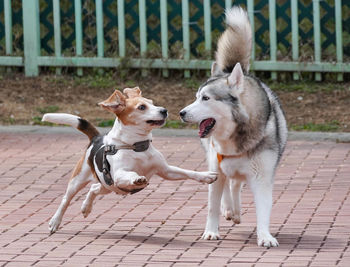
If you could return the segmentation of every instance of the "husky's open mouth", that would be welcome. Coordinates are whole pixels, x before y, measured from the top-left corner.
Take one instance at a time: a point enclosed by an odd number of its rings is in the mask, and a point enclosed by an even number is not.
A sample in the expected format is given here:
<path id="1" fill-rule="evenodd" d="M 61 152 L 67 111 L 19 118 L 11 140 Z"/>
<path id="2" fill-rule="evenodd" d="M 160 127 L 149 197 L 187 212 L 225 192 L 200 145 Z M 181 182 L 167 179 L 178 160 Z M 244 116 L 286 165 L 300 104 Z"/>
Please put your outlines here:
<path id="1" fill-rule="evenodd" d="M 203 138 L 207 136 L 210 132 L 214 126 L 216 122 L 215 119 L 211 118 L 207 118 L 207 119 L 201 121 L 200 125 L 199 126 L 199 134 L 200 138 Z"/>
<path id="2" fill-rule="evenodd" d="M 165 122 L 165 120 L 147 120 L 146 123 L 150 124 L 152 126 L 160 126 L 164 124 Z"/>

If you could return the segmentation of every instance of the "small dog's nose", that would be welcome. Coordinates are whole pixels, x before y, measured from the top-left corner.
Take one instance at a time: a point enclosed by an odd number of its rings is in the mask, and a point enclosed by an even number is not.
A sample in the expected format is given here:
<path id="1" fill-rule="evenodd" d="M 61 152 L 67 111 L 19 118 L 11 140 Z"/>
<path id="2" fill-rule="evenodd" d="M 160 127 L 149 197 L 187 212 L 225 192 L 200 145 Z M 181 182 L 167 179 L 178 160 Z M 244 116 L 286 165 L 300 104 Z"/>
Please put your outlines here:
<path id="1" fill-rule="evenodd" d="M 179 113 L 181 117 L 182 118 L 186 115 L 186 111 L 183 110 Z"/>
<path id="2" fill-rule="evenodd" d="M 164 108 L 164 110 L 163 108 L 160 112 L 163 116 L 165 119 L 167 116 L 167 111 L 168 113 L 167 109 Z"/>

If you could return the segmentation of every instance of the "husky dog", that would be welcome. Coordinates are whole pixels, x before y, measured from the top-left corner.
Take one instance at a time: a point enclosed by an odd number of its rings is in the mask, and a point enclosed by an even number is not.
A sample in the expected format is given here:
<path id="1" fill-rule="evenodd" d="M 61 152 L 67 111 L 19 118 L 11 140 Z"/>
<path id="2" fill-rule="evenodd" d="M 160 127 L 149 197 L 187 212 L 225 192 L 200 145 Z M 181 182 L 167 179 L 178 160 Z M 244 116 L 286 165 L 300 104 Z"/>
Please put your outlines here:
<path id="1" fill-rule="evenodd" d="M 269 227 L 270 214 L 272 206 L 272 193 L 275 170 L 279 162 L 285 147 L 287 138 L 287 129 L 285 117 L 277 96 L 273 93 L 269 87 L 256 78 L 248 74 L 250 56 L 252 44 L 252 32 L 246 11 L 239 7 L 234 7 L 226 12 L 226 18 L 227 28 L 219 39 L 216 56 L 216 62 L 212 63 L 211 76 L 205 83 L 201 85 L 196 95 L 196 101 L 183 109 L 180 113 L 182 120 L 189 123 L 199 123 L 199 135 L 206 150 L 209 170 L 219 172 L 219 179 L 209 186 L 208 214 L 206 228 L 202 238 L 209 240 L 219 239 L 219 226 L 220 204 L 223 216 L 237 224 L 241 222 L 240 215 L 241 204 L 240 193 L 243 183 L 247 182 L 253 192 L 256 208 L 258 245 L 267 247 L 278 246 L 278 241 L 270 234 Z"/>

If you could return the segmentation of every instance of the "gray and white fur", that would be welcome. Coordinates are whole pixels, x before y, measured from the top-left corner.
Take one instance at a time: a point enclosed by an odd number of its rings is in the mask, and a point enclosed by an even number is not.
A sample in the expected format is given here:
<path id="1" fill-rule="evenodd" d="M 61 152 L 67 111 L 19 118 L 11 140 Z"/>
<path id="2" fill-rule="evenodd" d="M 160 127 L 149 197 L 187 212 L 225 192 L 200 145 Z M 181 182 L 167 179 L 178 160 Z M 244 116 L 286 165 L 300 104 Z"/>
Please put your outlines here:
<path id="1" fill-rule="evenodd" d="M 184 108 L 180 113 L 182 120 L 191 123 L 199 123 L 199 134 L 207 153 L 208 166 L 210 170 L 219 172 L 219 179 L 209 187 L 208 215 L 206 228 L 203 235 L 203 239 L 219 239 L 219 226 L 220 204 L 222 213 L 227 219 L 231 219 L 236 223 L 240 223 L 240 192 L 243 183 L 248 183 L 253 192 L 256 205 L 258 246 L 277 246 L 278 242 L 269 232 L 269 222 L 272 203 L 272 192 L 275 170 L 280 160 L 287 141 L 287 125 L 281 105 L 277 97 L 268 86 L 255 77 L 249 74 L 249 63 L 252 44 L 252 34 L 247 13 L 241 7 L 234 7 L 226 12 L 227 28 L 219 39 L 216 56 L 216 62 L 212 64 L 211 76 L 198 90 L 195 102 Z"/>

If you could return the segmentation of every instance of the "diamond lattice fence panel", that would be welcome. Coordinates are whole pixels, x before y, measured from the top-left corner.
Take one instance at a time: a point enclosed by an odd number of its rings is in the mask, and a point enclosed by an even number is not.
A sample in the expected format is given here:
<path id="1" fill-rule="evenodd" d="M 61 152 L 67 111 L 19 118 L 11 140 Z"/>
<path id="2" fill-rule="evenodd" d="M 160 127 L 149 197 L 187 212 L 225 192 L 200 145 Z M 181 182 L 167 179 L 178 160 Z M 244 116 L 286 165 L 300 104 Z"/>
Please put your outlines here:
<path id="1" fill-rule="evenodd" d="M 191 58 L 198 58 L 205 59 L 213 57 L 218 38 L 224 29 L 224 17 L 225 1 L 219 0 L 211 0 L 212 51 L 208 53 L 205 49 L 204 36 L 204 19 L 203 0 L 189 0 L 190 10 L 190 40 Z M 314 56 L 313 29 L 313 0 L 299 0 L 298 5 L 300 61 L 312 61 Z M 320 1 L 322 60 L 332 61 L 336 60 L 335 25 L 335 14 L 334 0 Z M 277 0 L 276 4 L 278 60 L 291 60 L 291 4 L 289 0 Z M 169 58 L 182 58 L 184 53 L 182 39 L 182 13 L 181 0 L 167 0 Z M 256 53 L 256 59 L 269 59 L 269 11 L 268 0 L 256 0 L 254 10 Z M 104 52 L 106 57 L 118 57 L 118 8 L 116 0 L 103 0 L 104 22 Z M 125 0 L 126 53 L 128 57 L 138 57 L 140 53 L 139 11 L 139 0 Z M 146 56 L 150 58 L 161 58 L 160 15 L 160 3 L 156 0 L 146 0 L 147 39 L 148 49 Z M 74 1 L 68 0 L 60 0 L 61 12 L 61 28 L 62 50 L 64 56 L 75 56 L 75 13 Z M 97 54 L 95 0 L 82 0 L 83 40 L 84 56 L 92 56 Z M 40 17 L 41 55 L 54 55 L 53 0 L 40 0 Z M 13 49 L 15 55 L 23 55 L 22 0 L 12 0 L 13 37 Z M 348 60 L 350 56 L 350 1 L 342 1 L 342 11 L 344 60 Z M 4 3 L 0 0 L 0 54 L 5 55 Z M 232 1 L 246 8 L 246 0 Z"/>

